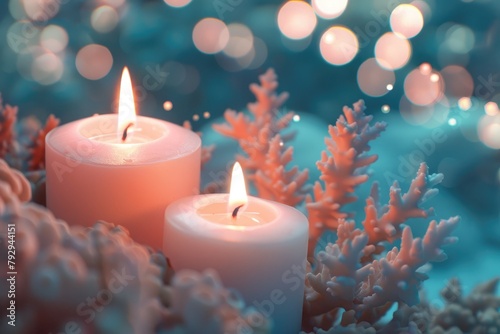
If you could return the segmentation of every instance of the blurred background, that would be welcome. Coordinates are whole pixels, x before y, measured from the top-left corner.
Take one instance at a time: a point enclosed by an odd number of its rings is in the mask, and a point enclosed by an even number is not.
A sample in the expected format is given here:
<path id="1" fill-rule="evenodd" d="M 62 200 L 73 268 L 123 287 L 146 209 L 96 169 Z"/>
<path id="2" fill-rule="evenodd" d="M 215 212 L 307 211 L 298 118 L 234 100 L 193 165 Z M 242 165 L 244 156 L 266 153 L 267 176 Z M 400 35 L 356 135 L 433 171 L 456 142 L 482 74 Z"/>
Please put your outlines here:
<path id="1" fill-rule="evenodd" d="M 242 111 L 254 98 L 247 87 L 271 66 L 279 76 L 280 90 L 291 93 L 285 108 L 299 112 L 293 126 L 300 132 L 294 143 L 296 163 L 311 170 L 311 181 L 318 179 L 314 164 L 319 157 L 328 123 L 334 123 L 344 106 L 363 98 L 376 121 L 386 121 L 390 127 L 372 147 L 381 159 L 373 166 L 384 195 L 394 179 L 407 186 L 421 161 L 426 161 L 432 171 L 445 173 L 440 197 L 432 202 L 439 219 L 459 214 L 463 217 L 458 234 L 462 241 L 450 250 L 450 258 L 433 277 L 436 286 L 442 286 L 444 279 L 455 275 L 472 284 L 500 274 L 497 264 L 500 258 L 500 121 L 500 96 L 500 2 L 493 0 L 407 0 L 324 0 L 302 1 L 256 0 L 5 0 L 0 3 L 0 89 L 4 102 L 20 106 L 19 116 L 35 115 L 41 119 L 53 112 L 63 123 L 98 113 L 115 111 L 117 83 L 123 67 L 128 66 L 132 72 L 140 114 L 165 119 L 179 124 L 190 119 L 194 130 L 205 129 L 207 142 L 223 143 L 210 129 L 210 123 L 220 117 L 227 107 Z M 210 168 L 224 168 L 227 162 L 219 158 L 218 150 Z M 423 233 L 427 224 L 415 223 L 415 229 Z"/>

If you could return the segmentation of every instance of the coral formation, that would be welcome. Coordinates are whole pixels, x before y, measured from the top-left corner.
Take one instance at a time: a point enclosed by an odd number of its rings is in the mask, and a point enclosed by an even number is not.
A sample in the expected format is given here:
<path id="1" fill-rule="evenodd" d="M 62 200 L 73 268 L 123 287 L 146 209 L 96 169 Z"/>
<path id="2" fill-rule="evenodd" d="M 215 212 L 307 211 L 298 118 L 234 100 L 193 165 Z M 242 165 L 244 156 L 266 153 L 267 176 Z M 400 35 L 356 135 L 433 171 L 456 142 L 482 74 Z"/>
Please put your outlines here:
<path id="1" fill-rule="evenodd" d="M 249 103 L 247 107 L 251 117 L 247 116 L 244 112 L 239 112 L 229 109 L 225 111 L 224 116 L 227 123 L 214 125 L 214 129 L 223 135 L 237 140 L 245 155 L 237 155 L 236 159 L 240 162 L 248 178 L 254 182 L 259 197 L 276 201 L 293 206 L 302 202 L 310 189 L 307 183 L 308 175 L 308 170 L 300 170 L 296 167 L 287 170 L 285 166 L 291 162 L 293 154 L 293 147 L 286 145 L 296 134 L 292 132 L 284 133 L 294 115 L 293 111 L 280 114 L 280 109 L 288 97 L 288 93 L 277 94 L 278 82 L 274 70 L 270 69 L 259 77 L 260 84 L 251 84 L 250 89 L 255 96 L 257 101 L 253 103 Z"/>
<path id="2" fill-rule="evenodd" d="M 32 147 L 30 149 L 30 159 L 28 163 L 28 170 L 33 171 L 41 170 L 45 169 L 45 138 L 48 133 L 53 129 L 59 125 L 59 119 L 52 115 L 49 115 L 43 128 L 39 130 L 36 136 L 33 141 Z"/>

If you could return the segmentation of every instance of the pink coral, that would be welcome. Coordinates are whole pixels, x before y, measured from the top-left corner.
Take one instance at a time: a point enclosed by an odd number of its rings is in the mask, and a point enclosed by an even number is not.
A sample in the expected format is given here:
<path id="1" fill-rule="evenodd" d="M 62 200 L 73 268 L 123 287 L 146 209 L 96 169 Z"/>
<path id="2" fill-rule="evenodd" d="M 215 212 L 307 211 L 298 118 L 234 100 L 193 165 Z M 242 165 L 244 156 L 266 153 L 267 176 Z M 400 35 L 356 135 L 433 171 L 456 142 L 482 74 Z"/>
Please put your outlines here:
<path id="1" fill-rule="evenodd" d="M 370 148 L 369 142 L 378 137 L 381 132 L 385 130 L 387 124 L 380 122 L 370 125 L 373 116 L 364 115 L 365 105 L 361 99 L 352 108 L 344 107 L 343 111 L 344 115 L 340 116 L 335 125 L 329 127 L 330 138 L 325 139 L 328 153 L 324 152 L 317 166 L 321 173 L 321 182 L 316 182 L 313 191 L 313 196 L 308 196 L 306 200 L 310 225 L 309 258 L 312 260 L 317 242 L 325 230 L 336 230 L 341 220 L 352 216 L 352 214 L 343 210 L 344 205 L 351 203 L 358 199 L 353 195 L 355 188 L 368 180 L 366 172 L 367 167 L 377 160 L 377 156 L 366 154 Z"/>
<path id="2" fill-rule="evenodd" d="M 31 146 L 30 151 L 31 155 L 28 164 L 28 170 L 33 171 L 45 169 L 45 138 L 48 133 L 53 129 L 59 125 L 59 120 L 54 115 L 50 115 L 47 119 L 44 127 L 38 131 L 36 137 L 33 141 L 33 145 Z"/>
<path id="3" fill-rule="evenodd" d="M 254 183 L 260 197 L 291 205 L 296 205 L 302 202 L 310 188 L 307 183 L 308 175 L 308 170 L 299 171 L 297 166 L 287 170 L 285 166 L 292 161 L 293 149 L 285 144 L 294 137 L 295 133 L 282 133 L 289 125 L 294 115 L 291 111 L 280 115 L 280 109 L 288 97 L 287 93 L 277 94 L 278 82 L 274 70 L 270 69 L 259 77 L 260 85 L 256 84 L 250 85 L 250 89 L 255 96 L 257 101 L 247 105 L 251 118 L 242 112 L 238 112 L 228 109 L 224 114 L 226 124 L 213 125 L 215 130 L 226 136 L 237 140 L 245 155 L 238 155 L 237 159 L 245 170 L 246 174 Z"/>

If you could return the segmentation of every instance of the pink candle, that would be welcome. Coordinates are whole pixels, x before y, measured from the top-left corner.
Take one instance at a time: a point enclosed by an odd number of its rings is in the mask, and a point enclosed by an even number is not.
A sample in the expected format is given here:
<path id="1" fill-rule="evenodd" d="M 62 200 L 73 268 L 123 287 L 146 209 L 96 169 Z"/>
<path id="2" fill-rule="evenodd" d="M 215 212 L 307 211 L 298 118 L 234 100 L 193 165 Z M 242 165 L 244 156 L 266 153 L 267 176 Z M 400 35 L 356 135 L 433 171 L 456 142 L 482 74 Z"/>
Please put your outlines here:
<path id="1" fill-rule="evenodd" d="M 161 248 L 164 210 L 168 204 L 179 198 L 199 193 L 200 162 L 201 142 L 196 134 L 181 127 L 161 120 L 135 115 L 135 111 L 130 76 L 125 68 L 121 86 L 119 114 L 100 115 L 73 122 L 56 128 L 46 136 L 46 161 L 47 207 L 59 218 L 73 224 L 92 226 L 98 219 L 121 225 L 128 229 L 135 240 L 156 248 Z"/>
<path id="2" fill-rule="evenodd" d="M 203 270 L 211 267 L 217 270 L 225 286 L 232 287 L 241 292 L 247 303 L 255 307 L 260 313 L 252 321 L 258 322 L 267 319 L 274 323 L 272 334 L 280 334 L 299 333 L 301 326 L 301 320 L 308 235 L 308 223 L 306 217 L 296 209 L 282 204 L 246 196 L 241 168 L 237 163 L 233 172 L 230 194 L 199 195 L 181 199 L 171 204 L 165 212 L 164 252 L 171 262 L 174 270 L 187 269 Z"/>

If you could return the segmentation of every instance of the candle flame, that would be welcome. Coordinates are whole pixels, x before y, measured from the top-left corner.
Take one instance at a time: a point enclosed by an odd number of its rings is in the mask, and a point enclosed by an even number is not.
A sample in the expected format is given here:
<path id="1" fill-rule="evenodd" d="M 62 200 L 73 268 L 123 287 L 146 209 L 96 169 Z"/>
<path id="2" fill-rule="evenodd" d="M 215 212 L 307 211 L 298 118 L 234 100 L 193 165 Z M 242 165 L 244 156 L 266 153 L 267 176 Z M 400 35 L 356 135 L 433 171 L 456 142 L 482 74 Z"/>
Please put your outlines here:
<path id="1" fill-rule="evenodd" d="M 129 71 L 127 67 L 124 67 L 121 79 L 119 98 L 118 117 L 118 123 L 117 134 L 120 138 L 127 137 L 125 131 L 132 132 L 131 129 L 136 122 L 136 117 L 135 104 L 131 79 Z"/>
<path id="2" fill-rule="evenodd" d="M 243 206 L 247 204 L 248 200 L 243 172 L 240 165 L 237 161 L 233 167 L 231 179 L 229 197 L 228 206 L 229 212 L 233 213 L 233 217 L 235 217 L 239 209 Z"/>

